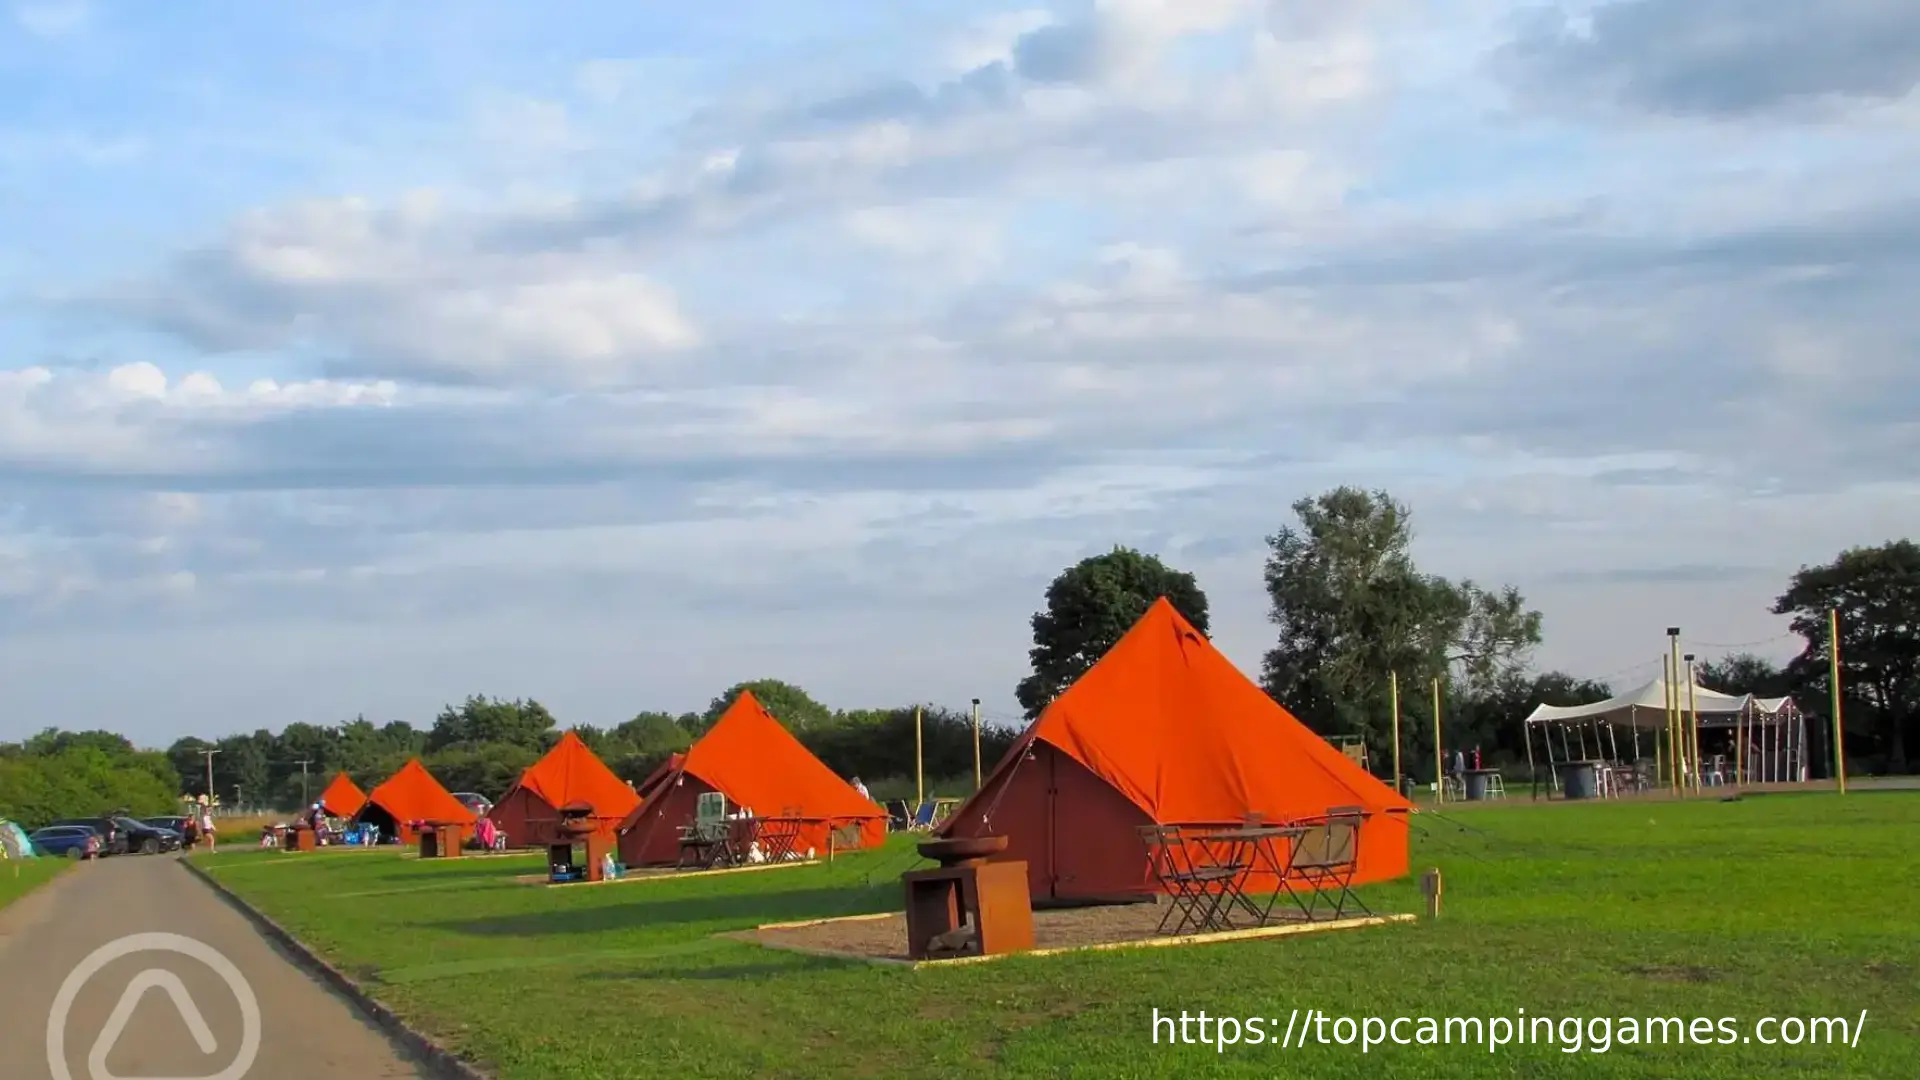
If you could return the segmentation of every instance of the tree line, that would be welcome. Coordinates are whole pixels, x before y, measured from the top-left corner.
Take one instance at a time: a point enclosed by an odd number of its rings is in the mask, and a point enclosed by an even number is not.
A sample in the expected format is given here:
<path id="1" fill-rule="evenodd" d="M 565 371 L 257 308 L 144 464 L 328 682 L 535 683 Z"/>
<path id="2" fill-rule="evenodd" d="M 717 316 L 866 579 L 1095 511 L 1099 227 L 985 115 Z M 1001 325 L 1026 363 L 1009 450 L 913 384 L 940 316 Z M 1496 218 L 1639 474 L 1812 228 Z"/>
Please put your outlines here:
<path id="1" fill-rule="evenodd" d="M 1428 575 L 1412 560 L 1412 513 L 1385 492 L 1342 487 L 1292 504 L 1295 520 L 1268 537 L 1263 581 L 1276 638 L 1258 673 L 1265 690 L 1318 733 L 1364 739 L 1379 773 L 1391 758 L 1390 674 L 1401 684 L 1403 769 L 1427 776 L 1434 756 L 1430 681 L 1441 681 L 1443 740 L 1447 747 L 1478 747 L 1493 764 L 1525 760 L 1522 718 L 1537 704 L 1574 705 L 1605 698 L 1621 687 L 1531 665 L 1532 650 L 1541 642 L 1541 618 L 1517 589 Z M 119 734 L 49 730 L 21 744 L 0 744 L 0 815 L 34 822 L 121 807 L 160 813 L 180 795 L 209 791 L 224 801 L 284 809 L 311 801 L 337 771 L 370 788 L 417 755 L 448 788 L 498 797 L 559 738 L 562 723 L 538 700 L 473 696 L 447 706 L 424 728 L 399 720 L 378 724 L 362 716 L 334 726 L 297 723 L 214 739 L 187 736 L 160 752 L 138 750 Z M 1699 682 L 1724 692 L 1795 696 L 1810 714 L 1823 713 L 1828 696 L 1827 611 L 1840 611 L 1842 676 L 1850 769 L 1905 772 L 1908 747 L 1920 738 L 1920 546 L 1903 540 L 1844 552 L 1831 563 L 1801 569 L 1771 605 L 1806 645 L 1785 667 L 1748 653 L 1710 659 L 1698 667 Z M 699 712 L 644 711 L 610 728 L 576 723 L 574 729 L 622 778 L 638 782 L 675 752 L 685 750 L 747 688 L 835 773 L 875 780 L 912 774 L 915 706 L 843 710 L 824 705 L 793 684 L 763 678 L 732 686 Z M 1031 670 L 1015 693 L 1030 719 L 1102 655 L 1162 595 L 1204 634 L 1209 630 L 1208 601 L 1193 575 L 1140 551 L 1119 547 L 1065 569 L 1049 586 L 1032 620 Z M 921 705 L 926 777 L 970 777 L 973 757 L 972 719 L 959 709 Z M 1017 734 L 991 725 L 982 730 L 982 757 L 990 769 Z M 1811 761 L 1828 758 L 1823 724 L 1809 724 Z"/>
<path id="2" fill-rule="evenodd" d="M 377 725 L 362 717 L 336 727 L 299 723 L 211 740 L 191 736 L 178 739 L 163 754 L 179 792 L 196 795 L 208 791 L 210 750 L 212 791 L 224 800 L 285 809 L 313 801 L 333 775 L 343 771 L 368 790 L 415 756 L 450 790 L 477 792 L 496 799 L 557 742 L 563 729 L 560 720 L 537 699 L 502 699 L 475 695 L 447 706 L 424 728 L 400 720 Z M 804 689 L 778 680 L 760 679 L 731 686 L 700 712 L 644 711 L 617 725 L 573 724 L 570 728 L 623 779 L 638 783 L 676 752 L 684 751 L 747 689 L 814 754 L 841 776 L 880 779 L 912 770 L 915 706 L 837 711 L 813 699 Z M 971 775 L 973 750 L 971 716 L 936 705 L 919 706 L 927 777 Z M 983 730 L 982 753 L 989 765 L 1010 745 L 1014 733 L 1000 729 Z"/>
<path id="3" fill-rule="evenodd" d="M 1446 749 L 1478 747 L 1495 764 L 1525 760 L 1524 717 L 1538 704 L 1573 705 L 1602 700 L 1628 687 L 1532 667 L 1532 651 L 1541 642 L 1542 620 L 1517 588 L 1453 580 L 1423 572 L 1411 556 L 1412 512 L 1385 492 L 1342 487 L 1293 503 L 1294 520 L 1267 538 L 1263 583 L 1277 640 L 1261 662 L 1260 681 L 1271 696 L 1322 735 L 1358 737 L 1367 744 L 1377 773 L 1390 768 L 1393 679 L 1400 685 L 1402 767 L 1409 775 L 1430 776 L 1435 752 L 1431 682 L 1441 684 L 1441 737 Z M 1838 610 L 1848 767 L 1869 772 L 1906 772 L 1911 764 L 1907 748 L 1920 738 L 1920 546 L 1901 540 L 1842 552 L 1832 563 L 1801 568 L 1770 606 L 1805 643 L 1799 655 L 1783 667 L 1750 652 L 1709 659 L 1695 667 L 1699 684 L 1730 693 L 1794 697 L 1808 714 L 1827 716 L 1829 695 L 1828 611 Z M 1104 654 L 1157 597 L 1165 596 L 1202 634 L 1209 633 L 1208 601 L 1193 575 L 1137 550 L 1117 548 L 1066 569 L 1048 586 L 1044 608 L 1032 617 L 1031 672 L 1016 692 L 1030 718 Z M 1810 760 L 1831 758 L 1825 726 L 1808 725 Z"/>

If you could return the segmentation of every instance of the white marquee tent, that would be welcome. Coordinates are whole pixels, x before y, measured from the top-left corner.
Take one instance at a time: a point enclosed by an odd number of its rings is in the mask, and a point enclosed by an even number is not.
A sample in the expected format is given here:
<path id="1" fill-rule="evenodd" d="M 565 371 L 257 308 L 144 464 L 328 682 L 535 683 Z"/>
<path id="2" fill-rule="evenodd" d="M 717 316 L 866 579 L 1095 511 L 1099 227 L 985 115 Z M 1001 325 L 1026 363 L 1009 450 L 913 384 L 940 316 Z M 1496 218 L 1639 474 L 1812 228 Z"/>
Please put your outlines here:
<path id="1" fill-rule="evenodd" d="M 1592 721 L 1644 729 L 1664 730 L 1667 722 L 1668 683 L 1662 676 L 1639 688 L 1592 704 L 1573 706 L 1539 705 L 1527 719 L 1528 725 Z M 1682 707 L 1698 713 L 1704 722 L 1709 717 L 1732 717 L 1747 711 L 1758 700 L 1746 695 L 1729 695 L 1694 683 L 1690 691 L 1684 683 L 1678 687 Z"/>
<path id="2" fill-rule="evenodd" d="M 1558 787 L 1557 764 L 1569 761 L 1595 761 L 1621 764 L 1623 773 L 1646 776 L 1642 763 L 1651 757 L 1653 776 L 1663 775 L 1659 762 L 1672 755 L 1672 746 L 1661 747 L 1668 722 L 1668 682 L 1657 677 L 1642 686 L 1598 702 L 1575 706 L 1539 705 L 1525 720 L 1530 761 L 1536 729 L 1546 747 L 1549 772 Z M 1763 698 L 1719 692 L 1697 683 L 1676 685 L 1680 709 L 1690 719 L 1697 716 L 1700 730 L 1717 732 L 1712 742 L 1725 742 L 1731 756 L 1714 754 L 1703 739 L 1702 755 L 1712 767 L 1716 757 L 1730 757 L 1723 772 L 1709 774 L 1709 780 L 1772 782 L 1806 780 L 1804 721 L 1790 698 Z"/>

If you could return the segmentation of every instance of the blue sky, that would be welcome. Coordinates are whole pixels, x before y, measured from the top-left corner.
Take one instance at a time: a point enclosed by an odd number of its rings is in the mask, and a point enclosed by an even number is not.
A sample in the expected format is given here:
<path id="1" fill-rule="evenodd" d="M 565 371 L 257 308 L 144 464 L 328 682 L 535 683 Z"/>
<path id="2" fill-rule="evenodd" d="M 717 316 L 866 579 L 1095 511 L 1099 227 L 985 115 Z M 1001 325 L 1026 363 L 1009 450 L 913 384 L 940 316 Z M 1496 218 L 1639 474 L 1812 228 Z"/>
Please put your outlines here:
<path id="1" fill-rule="evenodd" d="M 144 742 L 356 715 L 421 722 L 468 692 L 540 697 L 567 722 L 614 723 L 642 708 L 692 709 L 741 678 L 786 677 L 839 707 L 983 698 L 988 716 L 1011 717 L 1032 611 L 1060 567 L 1119 542 L 1148 548 L 1201 576 L 1225 650 L 1251 671 L 1269 640 L 1258 566 L 1291 501 L 1342 482 L 1386 487 L 1414 507 L 1420 559 L 1435 572 L 1519 585 L 1547 617 L 1539 664 L 1626 680 L 1652 672 L 1669 623 L 1707 656 L 1747 643 L 1779 658 L 1794 648 L 1766 607 L 1795 567 L 1920 527 L 1920 308 L 1920 7 L 1898 0 L 1795 6 L 1755 0 L 1637 0 L 1545 7 L 1488 1 L 1118 0 L 1051 5 L 827 2 L 229 5 L 20 0 L 0 7 L 0 660 L 11 698 L 0 739 L 49 725 L 118 727 Z"/>

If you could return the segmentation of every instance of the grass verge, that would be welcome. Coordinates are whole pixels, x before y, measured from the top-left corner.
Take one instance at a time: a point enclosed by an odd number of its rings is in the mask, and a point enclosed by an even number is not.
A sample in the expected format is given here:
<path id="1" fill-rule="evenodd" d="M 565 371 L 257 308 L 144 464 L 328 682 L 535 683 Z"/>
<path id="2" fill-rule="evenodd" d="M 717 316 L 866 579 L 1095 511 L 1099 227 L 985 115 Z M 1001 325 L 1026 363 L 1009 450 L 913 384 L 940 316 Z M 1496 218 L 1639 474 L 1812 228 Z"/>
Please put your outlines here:
<path id="1" fill-rule="evenodd" d="M 200 858 L 202 864 L 433 1037 L 509 1079 L 618 1077 L 642 1072 L 691 1077 L 992 1076 L 1155 1077 L 1276 1075 L 1311 1077 L 1688 1077 L 1893 1076 L 1920 1058 L 1920 867 L 1911 849 L 1920 825 L 1920 794 L 1891 793 L 1644 804 L 1520 805 L 1415 820 L 1414 867 L 1441 866 L 1447 884 L 1443 918 L 1413 925 L 1219 945 L 1012 959 L 994 964 L 898 971 L 772 951 L 712 936 L 762 923 L 898 909 L 897 875 L 914 857 L 901 843 L 818 867 L 618 888 L 543 890 L 514 883 L 538 858 L 421 862 L 383 853 L 299 855 L 247 852 Z M 1564 1044 L 1371 1046 L 1172 1045 L 1165 1025 L 1155 1042 L 1154 1010 L 1286 1021 L 1294 1008 L 1338 1016 L 1731 1018 L 1741 1041 L 1709 1046 L 1610 1042 L 1568 1053 Z M 1760 1044 L 1751 1025 L 1762 1017 L 1858 1017 L 1869 1016 L 1858 1046 Z M 1419 910 L 1411 879 L 1366 891 L 1380 910 Z"/>
<path id="2" fill-rule="evenodd" d="M 28 860 L 0 859 L 0 908 L 4 908 L 33 890 L 74 866 L 73 860 L 62 858 L 39 858 Z"/>

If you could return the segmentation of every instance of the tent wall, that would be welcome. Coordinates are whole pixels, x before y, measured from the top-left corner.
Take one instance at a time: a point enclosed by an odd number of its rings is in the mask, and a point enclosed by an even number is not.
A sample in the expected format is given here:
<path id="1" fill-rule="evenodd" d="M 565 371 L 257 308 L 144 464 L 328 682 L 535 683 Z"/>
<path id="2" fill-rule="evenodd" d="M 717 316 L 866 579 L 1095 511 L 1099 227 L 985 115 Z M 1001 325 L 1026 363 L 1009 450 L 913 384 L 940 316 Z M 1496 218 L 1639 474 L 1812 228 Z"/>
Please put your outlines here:
<path id="1" fill-rule="evenodd" d="M 681 773 L 677 782 L 671 780 L 661 783 L 638 812 L 623 826 L 618 842 L 621 861 L 629 866 L 668 865 L 678 862 L 680 827 L 694 820 L 699 796 L 715 789 L 691 773 Z M 856 848 L 876 847 L 885 841 L 887 819 L 883 816 L 859 818 L 817 818 L 804 821 L 793 850 L 801 855 L 811 849 L 819 856 L 825 856 L 833 830 L 856 825 L 861 833 Z M 849 844 L 835 844 L 836 851 L 850 850 Z M 730 794 L 728 803 L 738 805 Z"/>
<path id="2" fill-rule="evenodd" d="M 1026 861 L 1032 898 L 1037 902 L 1107 900 L 1143 897 L 1154 892 L 1148 852 L 1138 828 L 1152 823 L 1145 812 L 1080 763 L 1044 741 L 1033 741 L 1030 758 L 1005 765 L 988 783 L 974 805 L 988 808 L 987 815 L 957 819 L 946 834 L 956 836 L 1004 835 L 1009 848 L 996 859 Z M 1390 812 L 1371 815 L 1363 827 L 1354 884 L 1394 879 L 1409 872 L 1407 815 Z M 1250 876 L 1247 887 L 1254 892 L 1271 892 L 1279 886 L 1272 873 L 1263 872 Z M 1291 807 L 1291 817 L 1324 813 L 1326 806 Z"/>
<path id="3" fill-rule="evenodd" d="M 679 784 L 669 780 L 658 786 L 620 834 L 618 845 L 621 861 L 627 866 L 672 865 L 679 860 L 679 828 L 694 819 L 699 796 L 714 789 L 696 777 L 682 774 Z"/>
<path id="4" fill-rule="evenodd" d="M 487 816 L 506 837 L 508 845 L 515 848 L 531 848 L 544 846 L 552 842 L 558 817 L 557 811 L 544 800 L 524 787 L 517 786 L 492 807 Z"/>
<path id="5" fill-rule="evenodd" d="M 418 842 L 418 832 L 409 824 L 403 822 L 378 802 L 370 800 L 355 817 L 356 821 L 371 824 L 379 828 L 385 839 L 397 836 L 400 844 L 410 846 Z M 475 836 L 475 827 L 474 823 L 463 823 L 459 825 L 459 839 L 463 845 Z"/>

